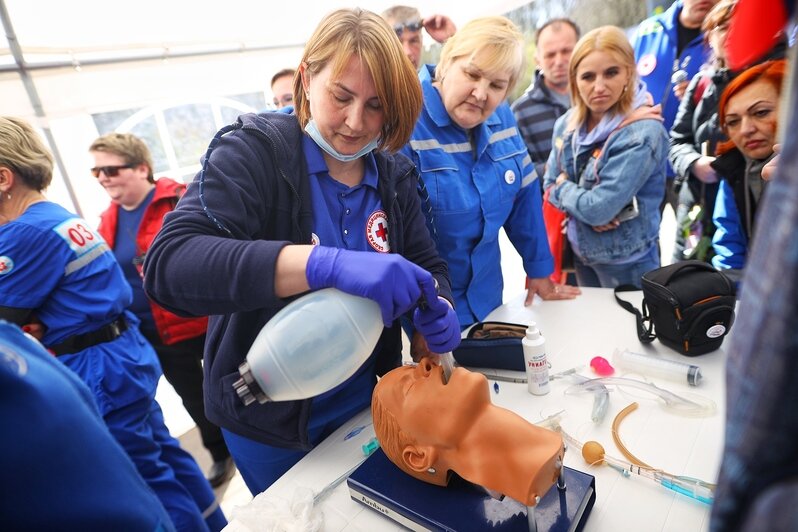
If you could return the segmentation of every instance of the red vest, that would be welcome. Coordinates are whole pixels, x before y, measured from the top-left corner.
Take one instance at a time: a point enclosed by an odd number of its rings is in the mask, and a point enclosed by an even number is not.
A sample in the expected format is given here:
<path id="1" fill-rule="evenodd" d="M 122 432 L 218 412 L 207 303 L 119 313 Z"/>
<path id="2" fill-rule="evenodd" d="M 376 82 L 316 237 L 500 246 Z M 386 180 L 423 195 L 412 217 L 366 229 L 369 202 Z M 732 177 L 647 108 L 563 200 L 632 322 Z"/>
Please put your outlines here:
<path id="1" fill-rule="evenodd" d="M 146 208 L 143 214 L 136 238 L 136 248 L 143 257 L 162 226 L 164 215 L 173 210 L 179 198 L 185 191 L 186 185 L 167 178 L 161 178 L 156 181 L 154 195 L 151 202 Z M 151 311 L 153 315 L 157 330 L 164 344 L 172 344 L 205 334 L 207 327 L 207 317 L 193 318 L 184 318 L 167 311 L 150 300 Z M 119 205 L 112 202 L 109 208 L 102 213 L 98 231 L 112 249 L 115 247 L 115 239 L 118 220 Z"/>

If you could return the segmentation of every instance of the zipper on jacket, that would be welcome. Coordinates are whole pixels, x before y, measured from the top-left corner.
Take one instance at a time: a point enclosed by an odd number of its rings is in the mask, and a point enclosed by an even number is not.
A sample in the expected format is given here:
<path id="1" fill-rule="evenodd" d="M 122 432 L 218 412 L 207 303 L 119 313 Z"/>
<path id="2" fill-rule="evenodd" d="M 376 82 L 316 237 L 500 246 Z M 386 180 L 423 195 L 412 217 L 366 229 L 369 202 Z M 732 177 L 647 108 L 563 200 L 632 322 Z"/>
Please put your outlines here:
<path id="1" fill-rule="evenodd" d="M 272 153 L 276 155 L 276 147 L 271 138 L 259 129 L 257 128 L 246 125 L 242 125 L 241 129 L 249 131 L 267 141 L 272 151 Z M 284 180 L 291 190 L 301 210 L 301 199 L 299 194 L 293 183 L 291 181 L 283 171 L 281 165 L 277 165 L 278 172 L 283 180 Z M 303 234 L 299 221 L 299 216 L 293 221 L 296 231 L 303 239 L 306 235 Z"/>

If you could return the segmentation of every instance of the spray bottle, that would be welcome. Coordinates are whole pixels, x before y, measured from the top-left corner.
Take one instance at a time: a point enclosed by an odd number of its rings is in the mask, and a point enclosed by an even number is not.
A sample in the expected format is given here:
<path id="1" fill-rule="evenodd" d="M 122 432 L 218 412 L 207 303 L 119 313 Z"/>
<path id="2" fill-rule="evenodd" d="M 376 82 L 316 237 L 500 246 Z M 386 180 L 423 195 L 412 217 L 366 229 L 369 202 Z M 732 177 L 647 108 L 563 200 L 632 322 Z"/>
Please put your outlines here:
<path id="1" fill-rule="evenodd" d="M 371 354 L 383 330 L 380 307 L 375 301 L 329 288 L 312 292 L 294 301 L 279 311 L 260 331 L 239 369 L 240 378 L 232 385 L 245 405 L 257 402 L 298 400 L 315 396 L 331 389 L 352 376 Z"/>
<path id="2" fill-rule="evenodd" d="M 550 392 L 548 363 L 546 358 L 545 347 L 545 339 L 541 334 L 535 322 L 531 322 L 527 328 L 525 337 L 522 340 L 522 345 L 527 375 L 528 389 L 531 394 L 538 395 L 544 395 Z"/>

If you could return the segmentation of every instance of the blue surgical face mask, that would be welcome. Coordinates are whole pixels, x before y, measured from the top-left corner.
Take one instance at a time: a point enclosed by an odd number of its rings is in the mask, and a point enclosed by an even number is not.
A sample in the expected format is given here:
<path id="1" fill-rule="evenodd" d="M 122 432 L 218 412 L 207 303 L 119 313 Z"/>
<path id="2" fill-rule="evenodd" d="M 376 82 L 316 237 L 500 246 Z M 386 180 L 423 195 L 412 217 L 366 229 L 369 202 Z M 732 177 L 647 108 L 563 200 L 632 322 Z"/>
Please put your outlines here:
<path id="1" fill-rule="evenodd" d="M 310 136 L 319 147 L 332 157 L 341 162 L 350 162 L 356 160 L 374 150 L 378 147 L 379 141 L 379 137 L 375 138 L 359 150 L 354 154 L 350 155 L 341 154 L 331 145 L 325 140 L 319 130 L 314 120 L 310 119 L 304 128 L 306 133 Z"/>

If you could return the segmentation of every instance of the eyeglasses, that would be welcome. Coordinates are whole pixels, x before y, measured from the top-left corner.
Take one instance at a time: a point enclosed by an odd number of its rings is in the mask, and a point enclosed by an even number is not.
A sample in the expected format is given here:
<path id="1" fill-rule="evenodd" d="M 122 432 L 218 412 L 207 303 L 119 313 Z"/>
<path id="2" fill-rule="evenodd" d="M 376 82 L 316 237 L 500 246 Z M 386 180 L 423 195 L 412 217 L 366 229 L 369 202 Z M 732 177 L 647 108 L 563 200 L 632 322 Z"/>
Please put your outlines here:
<path id="1" fill-rule="evenodd" d="M 399 23 L 394 25 L 393 28 L 398 37 L 401 37 L 404 31 L 407 30 L 413 32 L 418 32 L 423 28 L 423 24 L 419 21 L 414 22 Z"/>
<path id="2" fill-rule="evenodd" d="M 90 169 L 91 174 L 96 178 L 99 178 L 101 172 L 105 174 L 108 177 L 114 177 L 118 175 L 121 169 L 127 169 L 134 168 L 136 165 L 129 164 L 127 165 L 104 166 L 98 167 L 94 167 Z"/>

